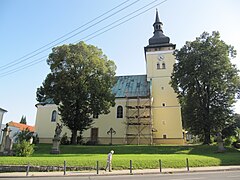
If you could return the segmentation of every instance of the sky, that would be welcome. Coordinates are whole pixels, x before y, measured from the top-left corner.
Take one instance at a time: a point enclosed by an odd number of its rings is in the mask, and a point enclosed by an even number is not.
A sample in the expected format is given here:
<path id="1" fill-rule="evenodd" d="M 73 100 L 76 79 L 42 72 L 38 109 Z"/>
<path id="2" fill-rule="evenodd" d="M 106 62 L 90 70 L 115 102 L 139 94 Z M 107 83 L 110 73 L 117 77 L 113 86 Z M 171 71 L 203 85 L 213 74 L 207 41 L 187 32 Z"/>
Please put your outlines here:
<path id="1" fill-rule="evenodd" d="M 155 20 L 156 7 L 158 10 L 160 19 L 163 23 L 163 28 L 164 34 L 170 37 L 170 42 L 176 44 L 176 48 L 179 49 L 184 45 L 186 41 L 192 41 L 205 31 L 210 33 L 213 31 L 219 31 L 222 39 L 228 44 L 233 45 L 238 53 L 237 57 L 231 61 L 240 69 L 240 25 L 239 21 L 240 15 L 240 1 L 236 0 L 150 0 L 95 0 L 87 1 L 73 0 L 69 1 L 63 0 L 43 0 L 39 1 L 25 0 L 20 1 L 8 0 L 0 0 L 0 7 L 0 107 L 8 111 L 3 118 L 3 124 L 11 121 L 20 122 L 21 116 L 26 116 L 28 125 L 34 125 L 36 118 L 36 91 L 42 84 L 50 70 L 46 62 L 48 55 L 51 51 L 52 47 L 82 41 L 102 49 L 109 59 L 113 60 L 117 66 L 116 75 L 127 75 L 146 74 L 144 54 L 144 47 L 148 45 L 148 39 L 152 37 L 153 33 L 153 24 Z M 240 102 L 238 102 L 234 109 L 236 113 L 240 113 Z"/>

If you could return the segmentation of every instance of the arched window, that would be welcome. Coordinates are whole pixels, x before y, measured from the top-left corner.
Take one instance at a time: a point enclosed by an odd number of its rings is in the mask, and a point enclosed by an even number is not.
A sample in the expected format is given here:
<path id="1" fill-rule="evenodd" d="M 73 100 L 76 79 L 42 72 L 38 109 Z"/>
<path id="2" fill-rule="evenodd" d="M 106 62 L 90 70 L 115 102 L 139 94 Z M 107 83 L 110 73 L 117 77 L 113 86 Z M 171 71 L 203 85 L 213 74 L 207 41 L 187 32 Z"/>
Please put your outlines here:
<path id="1" fill-rule="evenodd" d="M 157 69 L 160 69 L 160 65 L 161 64 L 157 63 Z"/>
<path id="2" fill-rule="evenodd" d="M 164 62 L 162 64 L 162 69 L 166 69 L 166 66 Z"/>
<path id="3" fill-rule="evenodd" d="M 55 109 L 52 113 L 51 120 L 51 122 L 56 122 L 57 116 L 57 111 Z"/>
<path id="4" fill-rule="evenodd" d="M 123 107 L 122 106 L 118 106 L 117 109 L 117 118 L 123 118 Z"/>

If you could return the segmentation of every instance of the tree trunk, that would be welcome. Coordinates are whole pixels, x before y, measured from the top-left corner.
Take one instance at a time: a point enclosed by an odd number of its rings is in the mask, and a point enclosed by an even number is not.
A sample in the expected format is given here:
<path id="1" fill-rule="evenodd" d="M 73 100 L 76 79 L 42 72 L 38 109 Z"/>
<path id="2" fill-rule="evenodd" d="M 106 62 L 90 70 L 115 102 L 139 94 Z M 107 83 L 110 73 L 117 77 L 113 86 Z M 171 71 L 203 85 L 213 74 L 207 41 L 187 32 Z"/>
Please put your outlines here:
<path id="1" fill-rule="evenodd" d="M 205 129 L 204 132 L 204 140 L 203 144 L 205 144 L 209 145 L 210 143 L 210 130 L 209 129 Z"/>
<path id="2" fill-rule="evenodd" d="M 77 143 L 77 130 L 72 130 L 71 144 L 72 144 L 76 145 Z"/>

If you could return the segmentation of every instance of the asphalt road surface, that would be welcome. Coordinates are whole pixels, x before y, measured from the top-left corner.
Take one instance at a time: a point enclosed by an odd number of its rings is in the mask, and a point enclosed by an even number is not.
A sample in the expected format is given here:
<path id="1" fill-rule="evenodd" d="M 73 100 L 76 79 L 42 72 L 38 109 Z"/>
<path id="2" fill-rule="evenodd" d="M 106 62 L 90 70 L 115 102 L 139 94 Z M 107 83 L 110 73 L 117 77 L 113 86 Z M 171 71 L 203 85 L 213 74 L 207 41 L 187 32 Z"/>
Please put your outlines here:
<path id="1" fill-rule="evenodd" d="M 11 178 L 3 177 L 5 178 L 0 178 L 0 180 L 12 180 L 10 179 L 21 180 L 25 179 L 32 180 L 240 180 L 240 171 L 219 171 L 217 172 L 197 172 L 193 173 L 165 174 L 159 174 L 139 175 L 122 175 L 110 176 L 112 175 L 104 176 L 71 176 L 51 177 L 37 177 Z"/>

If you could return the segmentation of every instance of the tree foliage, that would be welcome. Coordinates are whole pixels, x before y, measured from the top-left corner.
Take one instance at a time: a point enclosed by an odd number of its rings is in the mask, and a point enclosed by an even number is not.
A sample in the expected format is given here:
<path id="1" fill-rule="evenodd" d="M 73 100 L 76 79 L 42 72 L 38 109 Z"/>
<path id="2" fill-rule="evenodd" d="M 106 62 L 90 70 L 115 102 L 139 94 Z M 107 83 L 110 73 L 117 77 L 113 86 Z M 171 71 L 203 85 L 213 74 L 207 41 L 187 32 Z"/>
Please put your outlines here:
<path id="1" fill-rule="evenodd" d="M 27 124 L 26 117 L 27 116 L 22 116 L 20 122 L 22 124 Z"/>
<path id="2" fill-rule="evenodd" d="M 34 138 L 34 133 L 29 131 L 29 129 L 25 129 L 23 130 L 18 132 L 13 135 L 16 137 L 16 141 L 19 143 L 20 143 L 25 140 L 28 141 L 30 141 L 31 138 Z"/>
<path id="3" fill-rule="evenodd" d="M 101 50 L 94 46 L 85 44 L 83 41 L 77 44 L 63 45 L 52 49 L 52 52 L 49 56 L 47 62 L 50 67 L 51 71 L 47 76 L 41 87 L 37 89 L 37 100 L 42 101 L 48 98 L 53 98 L 54 102 L 59 105 L 59 110 L 63 124 L 67 126 L 72 132 L 72 143 L 76 144 L 77 131 L 81 132 L 89 128 L 93 122 L 92 115 L 95 114 L 105 114 L 109 113 L 109 108 L 115 105 L 115 98 L 111 90 L 115 82 L 115 73 L 116 67 L 113 61 L 109 60 L 103 53 Z"/>
<path id="4" fill-rule="evenodd" d="M 174 66 L 171 84 L 178 96 L 182 107 L 183 117 L 185 127 L 192 133 L 196 135 L 203 135 L 205 145 L 210 143 L 210 136 L 212 133 L 219 132 L 227 125 L 232 124 L 233 119 L 232 110 L 233 103 L 235 102 L 236 96 L 240 89 L 240 82 L 237 69 L 230 61 L 230 59 L 235 57 L 236 52 L 232 46 L 228 45 L 220 39 L 220 35 L 219 32 L 212 32 L 212 35 L 205 32 L 204 33 L 191 42 L 187 42 L 180 50 L 175 50 L 176 59 L 177 61 Z"/>

